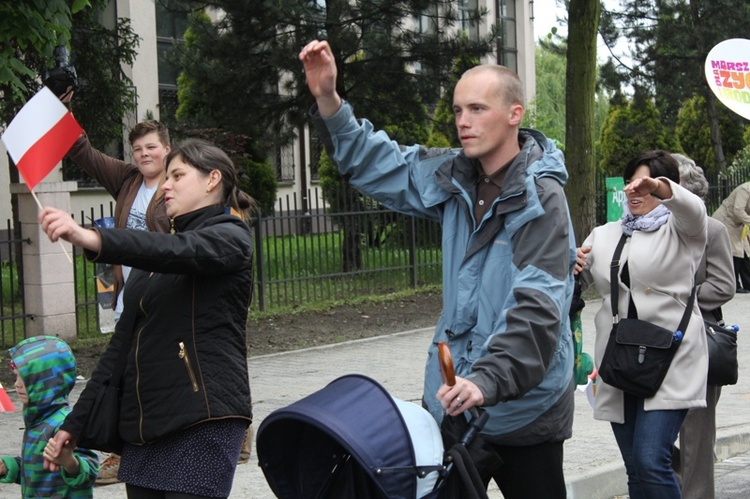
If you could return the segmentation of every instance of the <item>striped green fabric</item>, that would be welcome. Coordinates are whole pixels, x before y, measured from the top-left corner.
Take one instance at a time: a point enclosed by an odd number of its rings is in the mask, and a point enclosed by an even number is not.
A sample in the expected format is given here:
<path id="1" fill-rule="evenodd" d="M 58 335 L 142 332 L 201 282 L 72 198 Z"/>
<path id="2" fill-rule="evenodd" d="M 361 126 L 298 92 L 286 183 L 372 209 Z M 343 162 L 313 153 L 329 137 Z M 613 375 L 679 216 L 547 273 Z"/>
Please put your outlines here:
<path id="1" fill-rule="evenodd" d="M 98 470 L 98 457 L 93 451 L 79 448 L 74 451 L 80 465 L 80 473 L 74 477 L 67 476 L 64 471 L 58 473 L 43 470 L 43 450 L 47 442 L 56 432 L 70 411 L 68 398 L 75 384 L 76 372 L 75 359 L 68 345 L 61 339 L 50 336 L 37 336 L 25 340 L 8 351 L 26 387 L 29 402 L 23 409 L 25 427 L 21 457 L 2 456 L 9 473 L 0 480 L 5 483 L 17 483 L 21 485 L 24 498 L 93 498 L 93 486 Z"/>

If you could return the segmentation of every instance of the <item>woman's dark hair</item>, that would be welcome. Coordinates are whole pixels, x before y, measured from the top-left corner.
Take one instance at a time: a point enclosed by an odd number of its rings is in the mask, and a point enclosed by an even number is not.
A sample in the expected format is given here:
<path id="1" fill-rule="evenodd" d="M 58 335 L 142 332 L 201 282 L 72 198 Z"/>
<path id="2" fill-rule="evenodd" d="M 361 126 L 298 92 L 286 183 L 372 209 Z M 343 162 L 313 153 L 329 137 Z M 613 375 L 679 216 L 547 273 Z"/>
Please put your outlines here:
<path id="1" fill-rule="evenodd" d="M 195 168 L 207 176 L 212 170 L 218 170 L 222 176 L 222 203 L 238 211 L 246 222 L 253 215 L 256 209 L 256 201 L 250 196 L 239 189 L 236 168 L 227 154 L 219 148 L 206 140 L 191 138 L 180 142 L 167 156 L 167 170 L 172 160 L 179 157 L 187 164 Z"/>
<path id="2" fill-rule="evenodd" d="M 680 183 L 679 166 L 678 162 L 672 155 L 665 151 L 661 150 L 654 150 L 652 151 L 642 152 L 628 162 L 625 167 L 623 174 L 623 178 L 626 183 L 631 179 L 638 167 L 643 166 L 648 166 L 651 178 L 665 177 L 678 184 Z"/>

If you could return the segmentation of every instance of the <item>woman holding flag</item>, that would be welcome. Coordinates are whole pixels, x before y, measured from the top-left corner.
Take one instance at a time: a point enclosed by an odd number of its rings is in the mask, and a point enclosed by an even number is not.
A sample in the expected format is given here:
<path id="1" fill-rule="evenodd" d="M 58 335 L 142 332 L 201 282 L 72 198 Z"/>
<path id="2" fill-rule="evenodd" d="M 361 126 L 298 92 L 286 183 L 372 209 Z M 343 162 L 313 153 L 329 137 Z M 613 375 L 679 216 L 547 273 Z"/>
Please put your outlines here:
<path id="1" fill-rule="evenodd" d="M 192 139 L 183 142 L 168 155 L 166 179 L 161 188 L 172 227 L 171 234 L 117 229 L 84 229 L 59 209 L 45 208 L 38 219 L 51 241 L 62 239 L 84 248 L 86 257 L 94 261 L 128 265 L 134 268 L 124 292 L 124 311 L 109 345 L 76 405 L 54 439 L 58 450 L 69 441 L 73 445 L 86 424 L 86 416 L 104 379 L 110 374 L 120 351 L 128 351 L 121 390 L 120 435 L 124 441 L 119 478 L 126 483 L 129 497 L 177 498 L 182 497 L 228 497 L 245 431 L 252 418 L 246 358 L 245 326 L 252 285 L 252 231 L 236 213 L 246 217 L 255 202 L 238 188 L 236 172 L 230 159 L 218 148 L 202 140 Z"/>

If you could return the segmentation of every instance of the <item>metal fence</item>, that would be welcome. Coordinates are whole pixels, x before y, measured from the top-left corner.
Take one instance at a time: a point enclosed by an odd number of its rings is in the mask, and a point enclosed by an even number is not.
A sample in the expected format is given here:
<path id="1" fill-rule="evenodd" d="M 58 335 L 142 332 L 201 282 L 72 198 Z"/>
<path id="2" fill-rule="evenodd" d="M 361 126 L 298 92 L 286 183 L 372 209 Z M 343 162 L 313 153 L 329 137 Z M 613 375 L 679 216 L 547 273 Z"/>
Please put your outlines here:
<path id="1" fill-rule="evenodd" d="M 22 244 L 31 244 L 30 239 L 20 239 L 14 238 L 11 221 L 7 219 L 5 235 L 0 237 L 0 282 L 1 286 L 0 299 L 0 345 L 12 346 L 21 341 L 25 336 L 25 320 L 28 316 L 25 311 L 22 282 L 19 282 L 18 273 L 14 262 L 18 260 L 17 256 L 22 253 Z"/>
<path id="2" fill-rule="evenodd" d="M 79 337 L 87 337 L 99 330 L 99 311 L 96 282 L 96 264 L 91 262 L 84 258 L 80 249 L 74 246 L 73 251 L 74 271 L 75 305 L 77 332 Z M 114 202 L 106 204 L 102 204 L 97 208 L 91 207 L 87 212 L 83 210 L 78 215 L 74 214 L 73 218 L 86 227 L 91 227 L 97 219 L 114 216 Z"/>
<path id="3" fill-rule="evenodd" d="M 275 215 L 255 218 L 255 281 L 253 303 L 257 310 L 294 306 L 304 303 L 345 299 L 354 295 L 381 294 L 429 284 L 439 284 L 441 279 L 441 231 L 438 223 L 394 213 L 370 199 L 356 196 L 343 204 L 347 209 L 325 209 L 316 189 L 308 194 L 308 199 L 315 200 L 315 205 L 306 212 L 301 211 L 296 195 L 280 200 Z"/>

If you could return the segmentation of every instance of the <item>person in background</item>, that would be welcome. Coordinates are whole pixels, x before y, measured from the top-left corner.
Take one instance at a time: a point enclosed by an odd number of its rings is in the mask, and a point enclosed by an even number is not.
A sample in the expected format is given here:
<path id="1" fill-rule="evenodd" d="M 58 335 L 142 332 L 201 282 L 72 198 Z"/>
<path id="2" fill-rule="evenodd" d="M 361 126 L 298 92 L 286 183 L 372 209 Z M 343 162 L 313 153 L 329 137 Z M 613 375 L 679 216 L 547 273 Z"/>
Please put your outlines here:
<path id="1" fill-rule="evenodd" d="M 158 189 L 164 178 L 165 162 L 171 147 L 168 128 L 163 124 L 154 120 L 146 120 L 135 125 L 129 134 L 129 141 L 133 149 L 134 164 L 111 157 L 94 148 L 90 143 L 86 134 L 82 134 L 71 148 L 67 156 L 102 185 L 115 200 L 114 224 L 116 228 L 125 228 L 137 230 L 147 230 L 165 233 L 170 230 L 170 221 L 166 213 L 163 193 Z M 115 312 L 115 321 L 119 319 L 123 309 L 122 290 L 130 272 L 130 267 L 115 265 L 115 294 L 117 298 L 113 304 Z"/>
<path id="2" fill-rule="evenodd" d="M 124 309 L 108 347 L 72 411 L 54 439 L 58 453 L 66 442 L 74 443 L 86 424 L 87 415 L 101 385 L 110 373 L 122 348 L 128 353 L 123 379 L 119 428 L 124 444 L 118 478 L 125 483 L 129 497 L 177 498 L 186 497 L 228 497 L 242 444 L 252 415 L 247 366 L 246 323 L 252 288 L 252 232 L 246 221 L 255 201 L 239 189 L 234 165 L 224 152 L 207 142 L 190 138 L 173 149 L 168 157 L 166 178 L 162 186 L 165 208 L 174 229 L 169 233 L 112 229 L 83 229 L 67 213 L 47 207 L 38 215 L 41 226 L 53 243 L 61 238 L 83 248 L 91 261 L 129 265 L 133 268 L 124 291 Z"/>
<path id="3" fill-rule="evenodd" d="M 695 408 L 688 411 L 679 434 L 679 449 L 675 448 L 672 458 L 674 468 L 680 478 L 683 499 L 715 499 L 714 474 L 716 427 L 716 407 L 721 391 L 721 386 L 707 385 L 706 396 L 706 409 Z M 704 318 L 720 324 L 723 324 L 722 306 L 735 296 L 735 283 L 731 247 L 726 227 L 718 220 L 707 217 L 707 244 L 696 273 L 697 283 L 697 303 Z M 688 190 L 702 199 L 707 195 L 709 186 L 701 168 L 697 166 L 693 160 L 681 154 L 672 154 L 679 164 L 680 184 Z"/>
<path id="4" fill-rule="evenodd" d="M 428 149 L 420 145 L 400 146 L 366 120 L 356 120 L 351 107 L 336 91 L 336 63 L 327 41 L 311 41 L 300 53 L 309 88 L 317 103 L 311 113 L 318 132 L 341 174 L 357 189 L 377 199 L 392 210 L 440 221 L 443 232 L 443 309 L 427 359 L 423 402 L 439 423 L 447 416 L 466 418 L 465 410 L 480 406 L 490 415 L 481 435 L 505 463 L 496 470 L 481 469 L 485 486 L 494 478 L 506 498 L 565 498 L 566 492 L 563 470 L 563 442 L 571 437 L 573 414 L 573 341 L 568 318 L 574 286 L 575 243 L 563 187 L 567 179 L 562 153 L 540 132 L 519 128 L 524 116 L 523 86 L 517 74 L 504 67 L 495 65 L 478 66 L 465 72 L 455 87 L 453 105 L 456 125 L 463 149 Z M 442 384 L 436 346 L 443 341 L 449 345 L 455 364 L 456 385 Z"/>
<path id="5" fill-rule="evenodd" d="M 95 452 L 70 445 L 64 446 L 54 461 L 60 468 L 55 471 L 44 470 L 43 455 L 47 455 L 47 449 L 53 436 L 70 412 L 69 396 L 76 382 L 76 362 L 69 346 L 61 339 L 50 336 L 38 336 L 27 338 L 9 350 L 11 368 L 16 376 L 15 388 L 22 403 L 25 428 L 21 456 L 0 456 L 0 483 L 16 483 L 21 485 L 22 497 L 27 498 L 54 497 L 61 498 L 93 498 L 93 486 L 99 467 L 98 458 Z"/>
<path id="6" fill-rule="evenodd" d="M 718 209 L 711 216 L 723 223 L 726 227 L 730 238 L 733 260 L 733 265 L 736 278 L 736 293 L 750 293 L 750 259 L 748 255 L 750 251 L 750 244 L 748 240 L 747 229 L 750 224 L 750 182 L 746 182 L 735 188 L 722 202 Z"/>
<path id="7" fill-rule="evenodd" d="M 579 249 L 575 272 L 580 275 L 584 287 L 594 284 L 603 300 L 595 319 L 596 328 L 595 365 L 600 368 L 613 323 L 610 271 L 616 246 L 623 235 L 628 236 L 620 257 L 619 294 L 618 306 L 620 317 L 635 318 L 674 330 L 680 322 L 690 299 L 696 273 L 706 246 L 706 209 L 700 198 L 681 186 L 677 161 L 668 152 L 656 150 L 638 154 L 626 164 L 623 174 L 626 198 L 621 220 L 595 228 Z M 694 306 L 688 325 L 665 378 L 654 396 L 647 398 L 624 392 L 598 379 L 594 418 L 610 422 L 626 468 L 630 498 L 681 498 L 680 487 L 671 466 L 672 448 L 688 409 L 705 407 L 706 375 L 708 366 L 706 337 L 700 312 Z"/>

